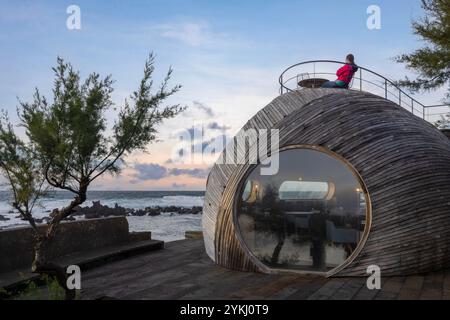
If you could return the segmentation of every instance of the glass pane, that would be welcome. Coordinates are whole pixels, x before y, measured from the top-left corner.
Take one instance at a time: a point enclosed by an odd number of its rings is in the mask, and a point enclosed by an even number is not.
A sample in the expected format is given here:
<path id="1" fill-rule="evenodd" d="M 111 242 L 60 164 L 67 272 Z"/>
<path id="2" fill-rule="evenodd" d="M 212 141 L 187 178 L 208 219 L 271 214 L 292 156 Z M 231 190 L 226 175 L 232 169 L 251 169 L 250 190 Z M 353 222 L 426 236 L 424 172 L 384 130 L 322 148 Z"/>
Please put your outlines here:
<path id="1" fill-rule="evenodd" d="M 241 236 L 250 251 L 261 261 L 270 267 L 325 272 L 342 264 L 356 248 L 363 234 L 366 221 L 366 204 L 363 189 L 355 175 L 343 162 L 328 154 L 310 149 L 293 149 L 280 152 L 280 168 L 278 174 L 271 176 L 262 176 L 258 166 L 252 171 L 243 186 L 242 194 L 239 198 L 236 215 Z"/>
<path id="2" fill-rule="evenodd" d="M 329 183 L 325 182 L 298 181 L 286 181 L 281 184 L 278 192 L 280 200 L 316 200 L 325 199 L 331 190 Z"/>

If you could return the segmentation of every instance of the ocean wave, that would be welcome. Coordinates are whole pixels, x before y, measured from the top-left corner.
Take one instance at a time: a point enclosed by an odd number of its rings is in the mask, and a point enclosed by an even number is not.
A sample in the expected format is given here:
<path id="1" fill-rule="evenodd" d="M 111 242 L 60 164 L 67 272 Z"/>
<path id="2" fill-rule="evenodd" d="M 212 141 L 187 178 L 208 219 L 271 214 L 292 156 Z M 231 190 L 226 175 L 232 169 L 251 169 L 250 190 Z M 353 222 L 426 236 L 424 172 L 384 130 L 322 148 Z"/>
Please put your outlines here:
<path id="1" fill-rule="evenodd" d="M 190 208 L 196 206 L 203 206 L 204 196 L 199 193 L 194 195 L 178 194 L 167 194 L 171 192 L 98 192 L 89 194 L 93 196 L 85 202 L 82 206 L 91 206 L 93 201 L 100 201 L 101 204 L 113 207 L 117 204 L 123 207 L 133 209 L 143 209 L 147 207 L 162 207 L 173 206 Z M 170 241 L 183 238 L 185 230 L 200 230 L 201 222 L 201 215 L 192 215 L 162 214 L 161 216 L 153 217 L 127 217 L 130 225 L 130 231 L 151 231 L 161 239 L 166 241 Z M 33 216 L 37 218 L 42 218 L 47 217 L 52 209 L 66 206 L 71 199 L 69 194 L 64 193 L 42 199 L 39 206 L 34 209 Z M 0 203 L 0 215 L 10 220 L 0 221 L 0 228 L 5 228 L 28 225 L 28 222 L 21 220 L 17 212 L 11 213 L 12 209 L 8 197 L 3 194 Z"/>

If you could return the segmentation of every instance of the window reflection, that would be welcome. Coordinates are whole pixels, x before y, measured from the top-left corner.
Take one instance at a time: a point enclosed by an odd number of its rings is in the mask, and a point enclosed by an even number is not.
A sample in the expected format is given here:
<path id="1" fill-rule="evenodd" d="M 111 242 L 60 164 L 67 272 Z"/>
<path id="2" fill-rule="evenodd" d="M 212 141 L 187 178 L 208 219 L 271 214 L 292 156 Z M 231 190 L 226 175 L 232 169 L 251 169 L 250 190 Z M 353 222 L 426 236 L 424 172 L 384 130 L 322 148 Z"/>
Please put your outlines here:
<path id="1" fill-rule="evenodd" d="M 244 185 L 237 209 L 237 222 L 244 242 L 257 258 L 270 267 L 318 271 L 327 271 L 340 265 L 350 256 L 357 246 L 363 234 L 366 221 L 366 205 L 363 189 L 354 174 L 342 161 L 323 152 L 310 149 L 293 149 L 280 152 L 280 168 L 278 174 L 273 176 L 261 176 L 258 166 L 252 171 Z"/>
<path id="2" fill-rule="evenodd" d="M 278 192 L 280 200 L 320 200 L 331 199 L 334 194 L 334 184 L 327 182 L 296 181 L 285 181 L 280 185 Z"/>

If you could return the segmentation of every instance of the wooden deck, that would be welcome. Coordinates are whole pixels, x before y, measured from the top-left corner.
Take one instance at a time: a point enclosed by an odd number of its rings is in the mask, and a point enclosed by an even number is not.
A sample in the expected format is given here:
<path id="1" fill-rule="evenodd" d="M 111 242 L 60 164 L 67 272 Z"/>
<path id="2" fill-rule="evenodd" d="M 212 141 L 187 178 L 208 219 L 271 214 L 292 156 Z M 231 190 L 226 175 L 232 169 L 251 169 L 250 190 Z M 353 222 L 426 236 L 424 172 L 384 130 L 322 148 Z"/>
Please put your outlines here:
<path id="1" fill-rule="evenodd" d="M 82 273 L 82 299 L 114 298 L 121 299 L 346 299 L 450 299 L 450 271 L 405 277 L 391 277 L 382 279 L 382 290 L 368 290 L 365 284 L 366 278 L 324 278 L 315 276 L 277 275 L 232 271 L 216 265 L 208 258 L 204 250 L 203 240 L 182 240 L 166 244 L 165 249 L 144 254 L 108 264 Z"/>

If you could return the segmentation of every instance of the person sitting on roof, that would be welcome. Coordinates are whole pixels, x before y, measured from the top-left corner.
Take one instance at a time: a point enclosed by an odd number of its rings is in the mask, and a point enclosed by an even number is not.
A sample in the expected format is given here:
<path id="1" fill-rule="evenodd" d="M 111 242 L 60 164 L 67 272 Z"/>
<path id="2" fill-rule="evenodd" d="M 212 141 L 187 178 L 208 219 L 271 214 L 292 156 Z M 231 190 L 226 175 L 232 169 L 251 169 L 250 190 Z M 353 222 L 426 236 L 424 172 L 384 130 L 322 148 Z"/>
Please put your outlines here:
<path id="1" fill-rule="evenodd" d="M 337 70 L 336 74 L 338 78 L 334 81 L 329 81 L 325 82 L 322 86 L 322 88 L 344 88 L 348 89 L 349 85 L 352 80 L 354 74 L 357 72 L 358 68 L 354 62 L 354 55 L 349 53 L 346 57 L 345 65 Z"/>

